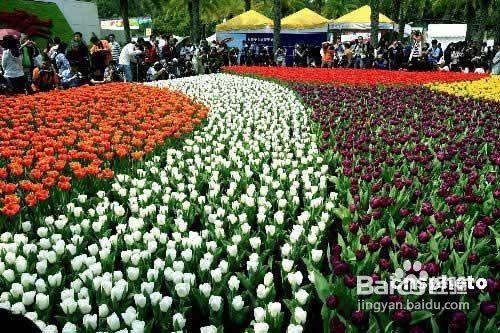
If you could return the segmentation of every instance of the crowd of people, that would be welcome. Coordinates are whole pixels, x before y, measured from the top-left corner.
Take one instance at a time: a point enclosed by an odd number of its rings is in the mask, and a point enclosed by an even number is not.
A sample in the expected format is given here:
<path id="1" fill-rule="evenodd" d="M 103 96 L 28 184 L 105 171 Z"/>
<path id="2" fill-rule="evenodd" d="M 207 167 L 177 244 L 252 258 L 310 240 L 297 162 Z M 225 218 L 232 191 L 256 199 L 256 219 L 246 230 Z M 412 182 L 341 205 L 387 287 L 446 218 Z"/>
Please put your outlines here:
<path id="1" fill-rule="evenodd" d="M 57 37 L 48 40 L 43 49 L 27 36 L 18 39 L 13 36 L 5 36 L 0 46 L 1 65 L 0 76 L 0 93 L 27 93 L 75 87 L 86 84 L 95 85 L 118 81 L 133 82 L 142 82 L 219 72 L 223 66 L 239 65 L 246 66 L 283 66 L 341 68 L 371 68 L 393 70 L 433 70 L 456 71 L 500 74 L 500 44 L 493 47 L 471 41 L 465 41 L 449 44 L 444 50 L 438 40 L 432 40 L 430 44 L 424 41 L 420 32 L 414 31 L 408 43 L 382 40 L 376 48 L 361 36 L 351 42 L 343 42 L 339 39 L 316 46 L 299 44 L 291 49 L 279 47 L 274 53 L 272 47 L 251 42 L 244 41 L 241 50 L 235 47 L 229 48 L 226 40 L 209 42 L 203 39 L 199 45 L 192 45 L 188 39 L 177 40 L 173 35 L 152 35 L 147 41 L 142 38 L 122 45 L 117 42 L 113 33 L 103 40 L 93 35 L 88 46 L 83 40 L 82 34 L 78 32 L 74 33 L 72 40 L 67 43 Z"/>
<path id="2" fill-rule="evenodd" d="M 188 40 L 178 40 L 171 35 L 152 36 L 146 41 L 143 37 L 120 46 L 113 34 L 102 40 L 93 35 L 88 46 L 83 40 L 82 33 L 76 32 L 69 44 L 59 38 L 49 39 L 43 48 L 28 37 L 17 38 L 13 36 L 4 36 L 0 46 L 0 93 L 31 93 L 56 89 L 62 89 L 80 86 L 86 84 L 95 85 L 118 81 L 133 82 L 143 82 L 201 74 L 219 72 L 223 63 L 224 43 L 214 43 L 210 44 L 206 41 L 201 42 L 199 46 L 193 47 Z"/>
<path id="3" fill-rule="evenodd" d="M 340 38 L 335 41 L 321 43 L 321 46 L 298 44 L 292 49 L 287 50 L 280 46 L 273 55 L 272 48 L 244 41 L 241 52 L 237 49 L 233 52 L 239 55 L 239 65 L 250 66 L 254 65 L 263 66 L 271 65 L 282 66 L 340 68 L 371 68 L 393 70 L 435 70 L 473 72 L 492 72 L 495 65 L 500 66 L 500 50 L 499 45 L 494 47 L 472 41 L 462 41 L 450 44 L 444 49 L 437 40 L 433 40 L 429 43 L 423 41 L 420 33 L 417 31 L 412 34 L 412 38 L 405 44 L 397 40 L 392 41 L 382 40 L 375 49 L 369 41 L 360 36 L 355 40 L 350 42 L 342 42 Z"/>

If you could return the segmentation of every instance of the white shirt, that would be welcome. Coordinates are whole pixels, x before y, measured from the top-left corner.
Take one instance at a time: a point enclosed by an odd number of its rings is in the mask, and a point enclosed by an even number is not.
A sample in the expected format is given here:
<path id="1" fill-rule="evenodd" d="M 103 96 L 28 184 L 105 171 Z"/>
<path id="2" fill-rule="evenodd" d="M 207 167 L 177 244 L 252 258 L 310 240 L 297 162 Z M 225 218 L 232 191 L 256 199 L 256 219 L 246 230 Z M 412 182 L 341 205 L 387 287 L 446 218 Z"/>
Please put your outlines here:
<path id="1" fill-rule="evenodd" d="M 166 42 L 163 38 L 159 38 L 158 41 L 158 47 L 160 50 L 165 46 Z"/>
<path id="2" fill-rule="evenodd" d="M 8 78 L 15 78 L 19 77 L 24 76 L 24 73 L 22 63 L 22 52 L 17 58 L 12 55 L 10 50 L 4 50 L 2 57 L 2 67 L 4 71 L 4 76 Z"/>
<path id="3" fill-rule="evenodd" d="M 49 51 L 48 50 L 48 55 L 49 59 L 54 60 L 57 54 L 58 49 L 59 45 L 54 45 L 54 47 L 53 45 Z"/>
<path id="4" fill-rule="evenodd" d="M 119 58 L 119 64 L 122 65 L 130 65 L 131 61 L 133 57 L 142 53 L 143 52 L 139 50 L 135 50 L 135 45 L 131 43 L 130 43 L 126 45 L 125 45 L 121 51 Z"/>

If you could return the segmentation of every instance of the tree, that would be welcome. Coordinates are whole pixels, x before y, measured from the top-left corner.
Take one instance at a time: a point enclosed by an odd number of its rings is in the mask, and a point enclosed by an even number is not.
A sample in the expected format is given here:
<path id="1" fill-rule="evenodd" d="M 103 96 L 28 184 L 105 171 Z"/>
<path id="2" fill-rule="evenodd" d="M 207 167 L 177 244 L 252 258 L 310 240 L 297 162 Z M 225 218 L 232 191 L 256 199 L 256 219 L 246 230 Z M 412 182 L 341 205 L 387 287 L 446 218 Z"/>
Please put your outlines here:
<path id="1" fill-rule="evenodd" d="M 129 7 L 128 0 L 120 0 L 120 11 L 122 16 L 124 29 L 125 33 L 125 37 L 127 42 L 130 42 L 131 38 L 129 20 Z"/>
<path id="2" fill-rule="evenodd" d="M 192 18 L 191 33 L 191 38 L 193 42 L 193 43 L 198 44 L 200 41 L 200 29 L 201 25 L 200 10 L 200 0 L 189 0 L 190 3 L 191 1 Z"/>
<path id="3" fill-rule="evenodd" d="M 376 48 L 378 43 L 379 23 L 379 14 L 380 0 L 370 0 L 371 14 L 370 21 L 371 19 L 371 43 L 374 48 Z"/>
<path id="4" fill-rule="evenodd" d="M 245 11 L 249 11 L 251 8 L 251 0 L 245 0 Z"/>
<path id="5" fill-rule="evenodd" d="M 280 46 L 281 42 L 280 38 L 281 28 L 281 17 L 282 15 L 281 0 L 273 0 L 273 8 L 274 30 L 273 47 L 273 51 L 276 52 L 276 51 Z"/>

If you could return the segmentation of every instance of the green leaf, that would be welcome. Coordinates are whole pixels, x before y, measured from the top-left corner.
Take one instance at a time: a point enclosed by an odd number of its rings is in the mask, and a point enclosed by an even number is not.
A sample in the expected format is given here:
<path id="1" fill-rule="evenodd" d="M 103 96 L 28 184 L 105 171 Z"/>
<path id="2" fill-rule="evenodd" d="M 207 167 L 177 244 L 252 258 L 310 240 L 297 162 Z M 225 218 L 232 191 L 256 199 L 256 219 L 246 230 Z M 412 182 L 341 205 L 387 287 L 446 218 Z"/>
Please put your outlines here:
<path id="1" fill-rule="evenodd" d="M 483 332 L 488 333 L 497 333 L 498 331 L 498 330 L 495 317 L 489 320 L 487 325 L 485 327 Z"/>
<path id="2" fill-rule="evenodd" d="M 394 322 L 392 321 L 388 323 L 385 328 L 384 331 L 386 333 L 392 332 L 392 327 Z"/>
<path id="3" fill-rule="evenodd" d="M 412 320 L 410 324 L 413 325 L 418 323 L 429 318 L 433 317 L 433 313 L 429 311 L 423 310 L 422 311 L 418 311 L 412 312 Z"/>
<path id="4" fill-rule="evenodd" d="M 438 333 L 440 332 L 439 327 L 436 321 L 436 318 L 435 317 L 431 317 L 431 321 L 432 333 Z"/>
<path id="5" fill-rule="evenodd" d="M 314 283 L 316 291 L 318 295 L 324 304 L 326 302 L 326 298 L 331 294 L 330 289 L 330 285 L 326 278 L 320 273 L 317 270 L 313 270 L 314 278 Z"/>
<path id="6" fill-rule="evenodd" d="M 335 208 L 334 207 L 333 211 L 336 216 L 343 221 L 350 215 L 350 211 L 345 207 L 342 206 Z"/>
<path id="7" fill-rule="evenodd" d="M 479 317 L 474 327 L 474 333 L 478 333 L 482 331 L 480 329 L 481 325 L 481 317 Z"/>
<path id="8" fill-rule="evenodd" d="M 438 244 L 434 237 L 431 237 L 431 239 L 429 243 L 429 247 L 432 254 L 434 258 L 438 258 L 437 257 L 439 253 L 439 249 Z"/>
<path id="9" fill-rule="evenodd" d="M 322 319 L 323 325 L 323 332 L 325 333 L 329 333 L 329 324 L 330 310 L 325 306 L 327 305 L 323 304 L 321 312 Z"/>

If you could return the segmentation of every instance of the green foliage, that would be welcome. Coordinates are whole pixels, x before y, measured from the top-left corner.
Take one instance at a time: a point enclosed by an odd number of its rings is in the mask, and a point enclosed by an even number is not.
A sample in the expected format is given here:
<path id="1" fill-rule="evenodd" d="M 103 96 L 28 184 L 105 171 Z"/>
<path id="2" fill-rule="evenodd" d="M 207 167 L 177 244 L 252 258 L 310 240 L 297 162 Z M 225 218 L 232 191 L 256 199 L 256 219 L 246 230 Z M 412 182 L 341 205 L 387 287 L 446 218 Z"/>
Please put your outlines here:
<path id="1" fill-rule="evenodd" d="M 0 11 L 5 11 L 9 12 L 17 9 L 26 11 L 35 15 L 42 20 L 52 19 L 51 36 L 60 36 L 62 40 L 66 40 L 69 41 L 72 37 L 73 32 L 67 21 L 57 5 L 53 3 L 48 3 L 35 1 L 17 0 L 0 0 Z M 45 47 L 45 39 L 40 37 L 35 37 L 34 41 L 42 47 Z"/>

